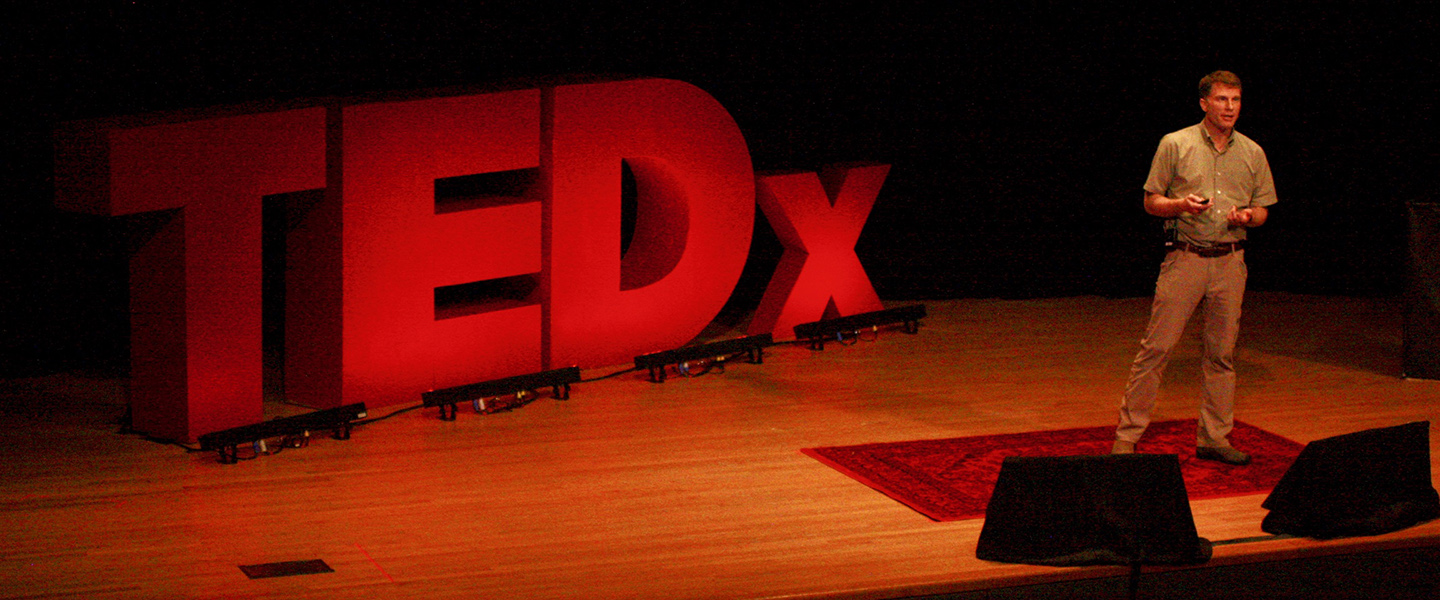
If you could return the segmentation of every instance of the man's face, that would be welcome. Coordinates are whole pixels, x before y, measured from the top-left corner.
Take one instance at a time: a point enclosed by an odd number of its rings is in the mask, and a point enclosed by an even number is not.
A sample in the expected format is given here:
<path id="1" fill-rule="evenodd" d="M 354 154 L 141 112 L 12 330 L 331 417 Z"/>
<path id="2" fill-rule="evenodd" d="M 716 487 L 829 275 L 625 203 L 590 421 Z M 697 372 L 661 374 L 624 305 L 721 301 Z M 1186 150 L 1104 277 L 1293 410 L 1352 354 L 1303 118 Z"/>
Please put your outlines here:
<path id="1" fill-rule="evenodd" d="M 1200 99 L 1200 106 L 1205 114 L 1205 121 L 1214 128 L 1224 132 L 1232 130 L 1238 118 L 1241 105 L 1241 89 L 1220 83 L 1216 83 L 1211 86 L 1209 95 Z"/>

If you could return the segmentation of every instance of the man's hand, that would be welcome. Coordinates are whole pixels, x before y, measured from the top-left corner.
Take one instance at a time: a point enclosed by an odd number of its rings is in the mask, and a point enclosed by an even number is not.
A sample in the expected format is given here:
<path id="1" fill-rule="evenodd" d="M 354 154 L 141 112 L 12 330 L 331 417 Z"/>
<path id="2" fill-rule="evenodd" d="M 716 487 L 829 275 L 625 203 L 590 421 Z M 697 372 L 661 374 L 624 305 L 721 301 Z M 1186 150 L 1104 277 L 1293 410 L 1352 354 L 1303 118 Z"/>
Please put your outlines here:
<path id="1" fill-rule="evenodd" d="M 1205 211 L 1209 209 L 1211 205 L 1211 201 L 1195 194 L 1190 194 L 1179 200 L 1181 211 L 1192 214 L 1197 214 Z"/>
<path id="2" fill-rule="evenodd" d="M 1228 223 L 1232 226 L 1249 226 L 1256 221 L 1253 209 L 1249 208 L 1242 209 L 1232 208 L 1227 217 Z"/>

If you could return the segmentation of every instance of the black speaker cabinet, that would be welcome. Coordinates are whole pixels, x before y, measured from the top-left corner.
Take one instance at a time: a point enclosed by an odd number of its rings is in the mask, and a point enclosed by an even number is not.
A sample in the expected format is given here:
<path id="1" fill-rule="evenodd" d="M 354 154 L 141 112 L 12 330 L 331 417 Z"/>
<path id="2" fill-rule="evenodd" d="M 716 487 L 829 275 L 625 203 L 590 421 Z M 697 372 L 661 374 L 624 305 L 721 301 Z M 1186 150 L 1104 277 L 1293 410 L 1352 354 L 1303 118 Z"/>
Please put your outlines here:
<path id="1" fill-rule="evenodd" d="M 1421 421 L 1404 425 L 1369 430 L 1323 439 L 1308 443 L 1262 505 L 1271 511 L 1262 522 L 1262 530 L 1274 534 L 1287 534 L 1321 539 L 1382 534 L 1402 529 L 1440 517 L 1440 497 L 1432 486 L 1429 446 L 1429 421 Z"/>
<path id="2" fill-rule="evenodd" d="M 1407 204 L 1409 221 L 1409 242 L 1404 341 L 1404 376 L 1413 378 L 1440 379 L 1440 204 L 1411 202 Z"/>
<path id="3" fill-rule="evenodd" d="M 1211 557 L 1211 543 L 1197 534 L 1176 455 L 1118 455 L 1055 457 L 1006 457 L 987 509 L 977 548 L 977 558 L 1001 562 L 1057 566 L 1109 564 L 1137 566 L 1143 564 L 1200 564 Z"/>

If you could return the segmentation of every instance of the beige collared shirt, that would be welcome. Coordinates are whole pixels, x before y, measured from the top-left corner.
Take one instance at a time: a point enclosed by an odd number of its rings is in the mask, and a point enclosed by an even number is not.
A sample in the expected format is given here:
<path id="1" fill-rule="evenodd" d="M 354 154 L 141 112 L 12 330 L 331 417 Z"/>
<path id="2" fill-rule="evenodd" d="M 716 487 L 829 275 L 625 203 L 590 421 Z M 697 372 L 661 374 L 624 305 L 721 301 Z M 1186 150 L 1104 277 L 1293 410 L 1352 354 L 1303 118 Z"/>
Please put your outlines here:
<path id="1" fill-rule="evenodd" d="M 1175 229 L 1179 241 L 1205 246 L 1242 240 L 1246 237 L 1245 227 L 1229 225 L 1226 217 L 1232 208 L 1267 207 L 1277 202 L 1271 170 L 1264 152 L 1253 140 L 1234 130 L 1224 150 L 1217 151 L 1211 138 L 1202 123 L 1165 135 L 1158 147 L 1144 188 L 1146 192 L 1162 194 L 1172 198 L 1182 198 L 1192 193 L 1212 200 L 1211 208 L 1199 214 L 1186 214 L 1169 220 L 1166 225 Z"/>

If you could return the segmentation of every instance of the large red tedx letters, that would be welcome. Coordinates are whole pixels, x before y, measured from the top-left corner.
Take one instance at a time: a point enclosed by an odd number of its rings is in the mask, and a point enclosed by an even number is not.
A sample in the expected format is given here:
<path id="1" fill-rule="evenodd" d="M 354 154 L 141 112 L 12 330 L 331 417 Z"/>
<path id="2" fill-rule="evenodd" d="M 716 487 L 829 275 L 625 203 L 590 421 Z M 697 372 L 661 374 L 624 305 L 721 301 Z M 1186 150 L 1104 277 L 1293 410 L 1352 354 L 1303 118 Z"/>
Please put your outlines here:
<path id="1" fill-rule="evenodd" d="M 212 430 L 259 421 L 262 417 L 261 311 L 261 203 L 263 196 L 323 187 L 325 169 L 325 110 L 315 108 L 136 127 L 116 125 L 65 131 L 57 135 L 56 204 L 67 209 L 115 216 L 153 213 L 130 261 L 131 361 L 131 419 L 140 430 L 162 438 L 187 439 Z"/>
<path id="2" fill-rule="evenodd" d="M 782 338 L 781 332 L 792 332 L 795 325 L 825 318 L 881 310 L 883 306 L 854 250 L 862 230 L 889 169 L 888 165 L 838 165 L 821 171 L 766 174 L 758 177 L 757 200 L 785 249 L 775 273 L 748 328 L 749 334 L 771 333 Z"/>
<path id="3" fill-rule="evenodd" d="M 344 276 L 338 304 L 319 317 L 337 321 L 329 329 L 343 334 L 322 346 L 343 351 L 301 353 L 330 363 L 315 372 L 340 373 L 339 381 L 315 382 L 296 400 L 318 407 L 358 401 L 373 405 L 413 400 L 416 392 L 541 369 L 541 306 L 531 294 L 519 298 L 489 293 L 458 303 L 437 303 L 437 289 L 515 277 L 538 277 L 541 270 L 541 195 L 534 185 L 509 190 L 510 196 L 479 191 L 452 199 L 437 194 L 451 178 L 509 172 L 523 178 L 541 166 L 541 91 L 523 91 L 350 106 L 342 108 L 340 152 L 327 187 L 332 202 L 341 203 Z"/>
<path id="4" fill-rule="evenodd" d="M 646 353 L 669 350 L 687 343 L 715 317 L 733 290 L 748 257 L 754 218 L 754 177 L 747 146 L 728 112 L 706 93 L 688 85 L 641 80 L 601 86 L 574 86 L 555 89 L 551 144 L 553 175 L 550 229 L 553 240 L 547 260 L 551 366 L 616 364 Z M 638 205 L 634 236 L 624 257 L 619 254 L 621 223 L 621 160 L 635 176 Z"/>
<path id="5" fill-rule="evenodd" d="M 57 206 L 110 216 L 150 213 L 131 263 L 133 427 L 168 439 L 188 439 L 261 419 L 261 212 L 278 197 L 285 201 L 285 393 L 290 400 L 321 408 L 356 402 L 377 406 L 412 401 L 421 391 L 563 366 L 603 366 L 686 344 L 705 327 L 728 298 L 748 257 L 757 186 L 744 138 L 728 112 L 705 92 L 677 80 L 640 79 L 399 100 L 328 103 L 282 110 L 132 122 L 84 123 L 57 133 Z M 806 246 L 809 258 L 794 264 L 790 251 L 765 296 L 793 299 L 752 326 L 785 337 L 790 323 L 821 317 L 812 305 L 822 296 L 843 314 L 879 306 L 852 249 L 885 170 L 851 168 L 821 177 L 835 183 L 833 208 L 822 189 L 788 190 L 779 179 L 762 183 L 761 203 L 787 243 Z M 629 248 L 621 254 L 621 171 L 632 174 L 637 215 Z"/>

